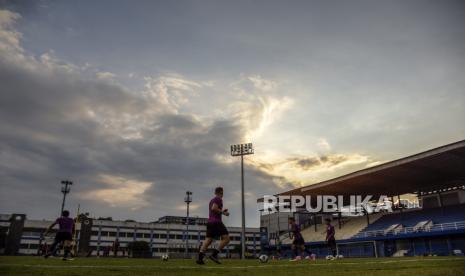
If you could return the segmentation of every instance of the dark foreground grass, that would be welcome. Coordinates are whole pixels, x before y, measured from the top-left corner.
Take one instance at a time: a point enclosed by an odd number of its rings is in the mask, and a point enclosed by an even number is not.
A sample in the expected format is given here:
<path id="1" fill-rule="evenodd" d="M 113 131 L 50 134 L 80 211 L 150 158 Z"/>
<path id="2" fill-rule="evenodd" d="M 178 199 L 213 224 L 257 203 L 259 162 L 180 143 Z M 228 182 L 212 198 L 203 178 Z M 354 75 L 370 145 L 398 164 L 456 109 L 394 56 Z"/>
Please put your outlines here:
<path id="1" fill-rule="evenodd" d="M 396 258 L 362 259 L 343 259 L 332 261 L 325 260 L 292 262 L 287 260 L 273 261 L 263 264 L 255 260 L 225 260 L 221 266 L 210 262 L 203 266 L 199 266 L 190 260 L 170 260 L 166 262 L 156 259 L 141 259 L 79 258 L 73 261 L 65 262 L 58 258 L 45 260 L 39 257 L 0 257 L 0 275 L 4 276 L 9 275 L 83 275 L 87 276 L 126 275 L 187 275 L 191 276 L 200 275 L 251 275 L 255 276 L 268 275 L 322 275 L 326 276 L 335 275 L 391 275 L 407 275 L 411 276 L 434 275 L 465 275 L 465 257 L 459 257 Z"/>

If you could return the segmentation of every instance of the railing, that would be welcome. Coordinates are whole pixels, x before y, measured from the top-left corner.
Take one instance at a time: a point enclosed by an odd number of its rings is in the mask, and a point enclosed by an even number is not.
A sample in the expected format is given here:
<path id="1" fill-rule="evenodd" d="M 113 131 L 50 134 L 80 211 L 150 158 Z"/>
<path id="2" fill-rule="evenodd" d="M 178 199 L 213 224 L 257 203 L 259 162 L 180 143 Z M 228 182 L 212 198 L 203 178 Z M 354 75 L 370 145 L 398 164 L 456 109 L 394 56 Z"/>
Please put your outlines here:
<path id="1" fill-rule="evenodd" d="M 383 230 L 367 231 L 360 232 L 352 238 L 365 238 L 378 237 L 396 235 L 416 233 L 422 233 L 446 231 L 454 230 L 465 229 L 465 221 L 458 222 L 446 223 L 428 225 L 424 227 L 405 227 L 388 231 Z"/>
<path id="2" fill-rule="evenodd" d="M 41 237 L 42 233 L 38 232 L 23 232 L 22 234 L 22 238 L 37 238 Z"/>

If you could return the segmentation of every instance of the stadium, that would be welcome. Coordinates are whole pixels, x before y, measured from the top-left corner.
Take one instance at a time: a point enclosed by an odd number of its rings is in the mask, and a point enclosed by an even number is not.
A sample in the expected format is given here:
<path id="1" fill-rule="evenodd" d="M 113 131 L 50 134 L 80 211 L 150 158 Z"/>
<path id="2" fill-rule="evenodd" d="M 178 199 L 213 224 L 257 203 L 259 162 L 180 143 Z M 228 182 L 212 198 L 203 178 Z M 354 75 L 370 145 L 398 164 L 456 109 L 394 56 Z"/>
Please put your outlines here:
<path id="1" fill-rule="evenodd" d="M 397 274 L 438 272 L 442 275 L 458 275 L 463 273 L 465 241 L 465 140 L 454 143 L 319 183 L 283 192 L 279 195 L 346 195 L 350 194 L 373 195 L 375 200 L 381 196 L 388 196 L 393 204 L 393 210 L 354 215 L 347 212 L 346 208 L 327 213 L 309 213 L 302 209 L 291 213 L 269 212 L 262 210 L 260 217 L 260 229 L 250 228 L 247 233 L 252 233 L 248 243 L 250 260 L 240 260 L 230 254 L 223 256 L 224 266 L 208 263 L 206 267 L 193 266 L 191 260 L 183 260 L 186 236 L 184 231 L 185 217 L 163 217 L 153 224 L 97 220 L 82 216 L 78 224 L 80 245 L 76 248 L 76 254 L 81 257 L 71 267 L 55 261 L 46 264 L 38 257 L 1 257 L 0 270 L 8 275 L 16 275 L 40 273 L 47 275 L 67 274 L 72 267 L 78 273 L 105 275 L 111 271 L 112 275 L 124 275 L 128 273 L 158 275 L 215 275 L 219 273 L 235 276 L 238 271 L 260 275 L 278 274 L 290 275 L 305 273 L 317 269 L 330 275 L 342 273 L 374 275 L 380 271 Z M 2 231 L 6 239 L 1 250 L 6 255 L 36 255 L 40 246 L 38 238 L 48 222 L 26 221 L 24 215 L 15 214 L 10 216 L 3 216 Z M 100 259 L 100 248 L 109 247 L 118 236 L 124 242 L 146 240 L 150 242 L 151 256 L 160 259 L 151 261 L 137 258 L 134 254 L 115 253 L 116 259 L 104 254 Z M 287 220 L 292 215 L 301 226 L 306 245 L 316 257 L 315 261 L 288 262 L 292 255 Z M 328 261 L 325 257 L 332 254 L 326 245 L 323 221 L 328 217 L 336 224 L 337 258 Z M 206 219 L 198 219 L 199 224 L 192 222 L 193 234 L 189 239 L 199 240 L 204 230 L 202 225 Z M 164 253 L 169 253 L 170 261 L 164 262 Z M 237 227 L 237 243 L 240 239 L 240 231 Z M 264 255 L 268 256 L 265 261 L 258 262 Z M 277 244 L 278 239 L 282 245 L 278 252 Z M 195 255 L 195 246 L 188 250 Z"/>
<path id="2" fill-rule="evenodd" d="M 34 275 L 51 276 L 186 275 L 190 276 L 401 275 L 465 275 L 465 0 L 294 0 L 290 1 L 274 0 L 0 0 L 0 276 Z"/>
<path id="3" fill-rule="evenodd" d="M 307 244 L 319 256 L 329 255 L 324 241 L 323 222 L 329 216 L 336 224 L 336 239 L 338 243 L 338 254 L 348 257 L 389 257 L 412 256 L 436 256 L 463 255 L 465 248 L 465 140 L 454 143 L 373 167 L 358 171 L 333 179 L 312 185 L 283 192 L 279 195 L 290 195 L 313 196 L 322 195 L 347 196 L 353 194 L 364 196 L 371 195 L 375 201 L 381 196 L 387 196 L 395 204 L 392 212 L 366 213 L 360 216 L 347 216 L 342 209 L 331 213 L 309 213 L 304 210 L 291 213 L 270 213 L 261 215 L 261 226 L 268 230 L 268 239 L 272 241 L 279 236 L 285 249 L 290 240 L 286 237 L 287 231 L 287 216 L 294 216 L 304 229 L 302 233 Z M 411 200 L 420 204 L 410 204 Z M 289 256 L 289 250 L 284 253 Z"/>

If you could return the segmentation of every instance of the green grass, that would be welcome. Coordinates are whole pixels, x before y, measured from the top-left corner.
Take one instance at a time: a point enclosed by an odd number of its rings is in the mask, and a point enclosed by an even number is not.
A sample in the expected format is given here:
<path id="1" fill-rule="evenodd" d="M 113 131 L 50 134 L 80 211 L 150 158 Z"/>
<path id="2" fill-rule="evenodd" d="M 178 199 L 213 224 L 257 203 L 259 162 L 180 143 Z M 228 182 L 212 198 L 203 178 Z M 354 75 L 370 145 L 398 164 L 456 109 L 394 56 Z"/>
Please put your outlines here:
<path id="1" fill-rule="evenodd" d="M 251 275 L 255 276 L 266 275 L 277 275 L 281 276 L 290 275 L 359 275 L 407 275 L 411 276 L 434 275 L 465 275 L 465 257 L 436 257 L 414 258 L 345 259 L 330 261 L 323 260 L 292 262 L 287 260 L 273 261 L 263 264 L 255 260 L 225 260 L 221 266 L 211 262 L 203 266 L 197 266 L 193 260 L 171 260 L 164 262 L 158 259 L 131 259 L 93 258 L 79 258 L 73 261 L 65 262 L 58 258 L 50 259 L 44 259 L 40 257 L 13 257 L 1 256 L 0 261 L 0 275 L 83 275 L 87 276 L 124 275 L 187 275 L 191 276 L 200 275 Z"/>

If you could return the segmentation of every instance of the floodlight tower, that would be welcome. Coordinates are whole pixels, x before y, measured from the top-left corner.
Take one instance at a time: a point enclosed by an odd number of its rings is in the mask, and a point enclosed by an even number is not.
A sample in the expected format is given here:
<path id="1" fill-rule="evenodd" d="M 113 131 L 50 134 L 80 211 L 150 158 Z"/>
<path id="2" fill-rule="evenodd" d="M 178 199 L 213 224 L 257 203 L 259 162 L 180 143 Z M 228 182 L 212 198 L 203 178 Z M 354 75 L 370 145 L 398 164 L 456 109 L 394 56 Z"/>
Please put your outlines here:
<path id="1" fill-rule="evenodd" d="M 70 187 L 73 183 L 72 181 L 64 180 L 62 181 L 61 182 L 62 186 L 61 191 L 63 194 L 63 199 L 61 209 L 60 216 L 62 215 L 64 208 L 65 204 L 66 196 L 70 191 Z"/>
<path id="2" fill-rule="evenodd" d="M 254 154 L 252 143 L 249 143 L 245 144 L 241 144 L 231 145 L 231 156 L 241 156 L 241 196 L 242 220 L 241 243 L 241 259 L 245 259 L 245 211 L 244 188 L 244 155 L 249 155 Z"/>
<path id="3" fill-rule="evenodd" d="M 186 191 L 186 195 L 184 201 L 187 205 L 187 209 L 186 224 L 186 245 L 185 252 L 186 258 L 188 257 L 188 253 L 189 235 L 189 205 L 192 201 L 192 192 L 190 191 Z"/>

